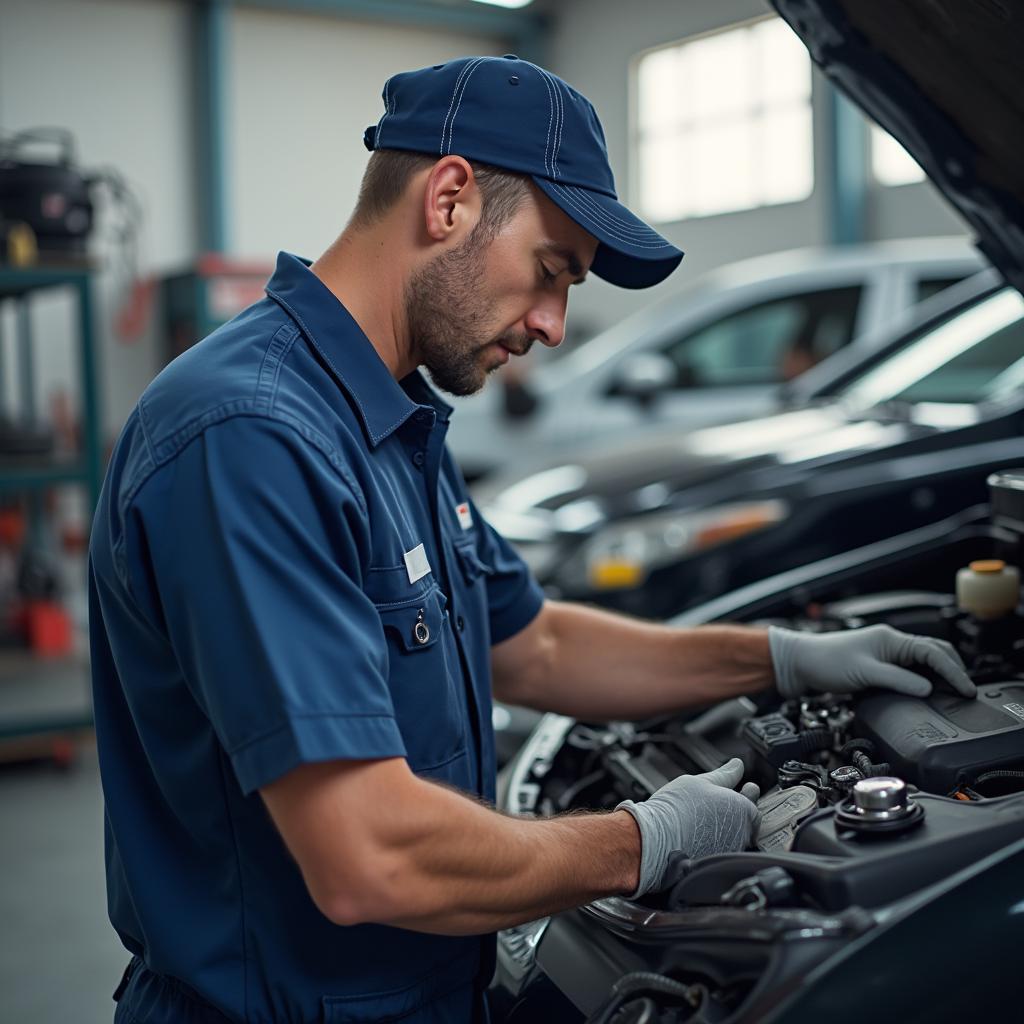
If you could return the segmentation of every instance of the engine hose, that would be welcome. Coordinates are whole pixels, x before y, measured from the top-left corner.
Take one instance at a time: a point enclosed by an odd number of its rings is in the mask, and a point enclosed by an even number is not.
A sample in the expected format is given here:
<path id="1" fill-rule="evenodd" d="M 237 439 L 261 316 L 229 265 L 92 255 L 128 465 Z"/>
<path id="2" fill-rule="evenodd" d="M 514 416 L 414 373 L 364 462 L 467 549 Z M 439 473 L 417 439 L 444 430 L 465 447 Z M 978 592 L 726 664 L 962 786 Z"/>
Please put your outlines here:
<path id="1" fill-rule="evenodd" d="M 874 755 L 875 748 L 873 742 L 865 738 L 850 739 L 839 749 L 840 756 L 847 757 L 855 751 L 861 751 L 870 757 Z"/>
<path id="2" fill-rule="evenodd" d="M 866 778 L 882 776 L 886 776 L 890 774 L 891 767 L 889 763 L 885 762 L 881 762 L 877 764 L 873 764 L 868 756 L 860 750 L 854 750 L 851 757 L 852 763 L 861 773 Z"/>
<path id="3" fill-rule="evenodd" d="M 626 975 L 613 985 L 609 999 L 587 1020 L 586 1024 L 608 1024 L 625 1003 L 634 997 L 649 993 L 667 996 L 685 1001 L 693 1011 L 699 1008 L 706 993 L 703 987 L 698 985 L 691 986 L 662 975 L 651 972 L 635 972 Z"/>
<path id="4" fill-rule="evenodd" d="M 606 774 L 604 769 L 600 768 L 584 776 L 568 787 L 558 798 L 556 802 L 560 813 L 570 809 L 572 802 L 584 791 L 590 786 L 602 780 Z"/>
<path id="5" fill-rule="evenodd" d="M 800 754 L 804 756 L 830 748 L 832 741 L 832 735 L 830 731 L 825 729 L 814 729 L 801 732 L 797 736 Z"/>
<path id="6" fill-rule="evenodd" d="M 612 1019 L 612 1024 L 619 1024 L 620 1020 L 625 1024 L 628 1019 L 628 1024 L 657 1024 L 662 1019 L 659 1013 L 657 1005 L 651 997 L 643 996 L 636 1000 L 630 1000 L 621 1006 Z"/>
<path id="7" fill-rule="evenodd" d="M 997 779 L 1024 779 L 1024 771 L 1012 770 L 993 770 L 983 773 L 974 780 L 974 785 Z"/>

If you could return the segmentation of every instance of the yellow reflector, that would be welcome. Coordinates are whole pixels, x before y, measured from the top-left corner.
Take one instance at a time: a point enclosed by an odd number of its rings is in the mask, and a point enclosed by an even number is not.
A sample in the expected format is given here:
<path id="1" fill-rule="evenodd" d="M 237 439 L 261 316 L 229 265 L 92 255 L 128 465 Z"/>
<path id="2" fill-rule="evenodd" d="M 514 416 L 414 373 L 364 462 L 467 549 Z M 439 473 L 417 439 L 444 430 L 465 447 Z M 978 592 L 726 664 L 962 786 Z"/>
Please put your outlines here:
<path id="1" fill-rule="evenodd" d="M 714 523 L 698 531 L 694 539 L 694 547 L 699 550 L 736 539 L 746 534 L 766 527 L 779 521 L 780 515 L 776 503 L 767 502 L 759 507 L 741 512 L 732 517 L 720 519 Z"/>
<path id="2" fill-rule="evenodd" d="M 619 559 L 605 559 L 592 563 L 589 568 L 589 577 L 591 585 L 597 589 L 612 589 L 636 587 L 642 583 L 645 577 L 642 566 L 635 562 Z"/>

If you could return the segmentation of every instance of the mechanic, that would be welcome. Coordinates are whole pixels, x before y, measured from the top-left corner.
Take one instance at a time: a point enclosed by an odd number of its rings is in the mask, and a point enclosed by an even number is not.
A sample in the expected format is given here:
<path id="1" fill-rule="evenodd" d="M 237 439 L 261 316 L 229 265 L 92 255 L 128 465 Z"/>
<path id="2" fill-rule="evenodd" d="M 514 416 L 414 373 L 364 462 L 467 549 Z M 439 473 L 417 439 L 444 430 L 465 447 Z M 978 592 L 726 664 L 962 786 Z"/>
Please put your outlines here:
<path id="1" fill-rule="evenodd" d="M 450 410 L 417 371 L 423 365 L 440 388 L 461 396 L 481 388 L 487 373 L 537 342 L 556 347 L 562 338 L 568 291 L 590 271 L 625 288 L 654 285 L 676 268 L 683 254 L 617 202 L 600 123 L 588 101 L 546 70 L 510 56 L 465 59 L 395 76 L 384 87 L 385 114 L 363 139 L 372 153 L 353 217 L 335 243 L 313 265 L 281 253 L 266 296 L 164 369 L 138 402 L 113 452 L 90 544 L 90 611 L 96 727 L 104 793 L 109 914 L 132 959 L 116 992 L 118 1022 L 474 1021 L 487 1019 L 483 991 L 493 970 L 494 930 L 605 896 L 657 890 L 672 850 L 696 856 L 745 848 L 757 827 L 756 787 L 743 787 L 738 759 L 707 775 L 678 778 L 645 802 L 551 820 L 518 819 L 495 812 L 492 698 L 594 720 L 637 719 L 776 685 L 786 695 L 879 685 L 922 695 L 931 688 L 921 669 L 968 694 L 974 688 L 949 646 L 882 627 L 822 636 L 724 626 L 679 630 L 545 599 L 520 560 L 478 514 L 443 443 Z"/>

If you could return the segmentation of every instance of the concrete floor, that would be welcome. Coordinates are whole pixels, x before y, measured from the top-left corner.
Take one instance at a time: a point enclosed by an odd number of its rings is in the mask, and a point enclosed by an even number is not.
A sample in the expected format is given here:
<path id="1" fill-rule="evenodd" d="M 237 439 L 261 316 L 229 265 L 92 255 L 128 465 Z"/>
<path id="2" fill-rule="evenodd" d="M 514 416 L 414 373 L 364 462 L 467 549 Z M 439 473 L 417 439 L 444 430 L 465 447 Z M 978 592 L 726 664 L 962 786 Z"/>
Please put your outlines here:
<path id="1" fill-rule="evenodd" d="M 0 1021 L 22 1024 L 52 1024 L 65 1021 L 77 1024 L 110 1024 L 114 1008 L 111 995 L 129 958 L 106 918 L 102 839 L 102 798 L 94 747 L 82 742 L 73 766 L 62 770 L 47 762 L 0 765 Z"/>

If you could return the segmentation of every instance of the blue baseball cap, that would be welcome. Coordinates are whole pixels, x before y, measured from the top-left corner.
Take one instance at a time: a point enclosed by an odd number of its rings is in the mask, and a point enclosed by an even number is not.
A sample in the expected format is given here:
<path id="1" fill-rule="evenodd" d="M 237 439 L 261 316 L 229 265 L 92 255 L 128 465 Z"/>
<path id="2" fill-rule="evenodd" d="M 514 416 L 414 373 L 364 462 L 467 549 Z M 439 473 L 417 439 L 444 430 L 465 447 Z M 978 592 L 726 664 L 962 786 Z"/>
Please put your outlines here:
<path id="1" fill-rule="evenodd" d="M 662 282 L 678 265 L 684 254 L 618 201 L 601 124 L 591 103 L 563 80 L 536 65 L 512 55 L 466 57 L 390 77 L 383 88 L 385 111 L 377 124 L 366 129 L 363 140 L 368 150 L 393 149 L 441 155 L 454 154 L 528 176 L 562 211 L 600 241 L 591 269 L 606 281 L 628 288 L 643 288 Z"/>

